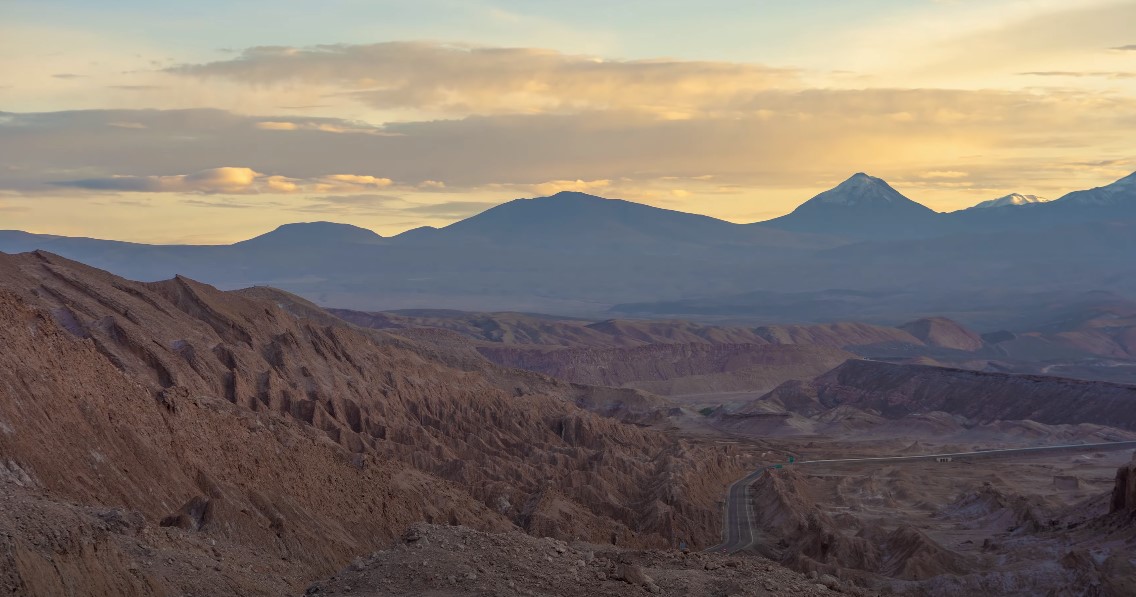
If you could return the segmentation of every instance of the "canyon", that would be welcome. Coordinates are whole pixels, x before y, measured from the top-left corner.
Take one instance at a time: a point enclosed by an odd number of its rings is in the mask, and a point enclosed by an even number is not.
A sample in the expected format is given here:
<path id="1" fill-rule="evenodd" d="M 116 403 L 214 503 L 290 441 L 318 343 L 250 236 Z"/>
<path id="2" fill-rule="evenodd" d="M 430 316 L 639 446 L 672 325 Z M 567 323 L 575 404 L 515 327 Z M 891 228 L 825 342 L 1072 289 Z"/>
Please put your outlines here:
<path id="1" fill-rule="evenodd" d="M 0 255 L 0 501 L 0 584 L 10 592 L 36 594 L 333 594 L 422 592 L 523 594 L 538 587 L 546 595 L 707 592 L 746 595 L 892 592 L 937 595 L 982 590 L 1022 596 L 1040 588 L 1086 586 L 1104 595 L 1123 595 L 1135 577 L 1124 563 L 1131 535 L 1132 471 L 1129 452 L 1109 451 L 937 463 L 809 464 L 814 460 L 1136 440 L 1136 422 L 1125 419 L 1136 385 L 1001 371 L 991 365 L 1026 334 L 979 334 L 945 318 L 921 319 L 896 327 L 859 323 L 744 326 L 671 321 L 589 320 L 514 313 L 328 311 L 301 297 L 264 286 L 226 292 L 181 276 L 161 282 L 136 283 L 46 252 Z M 789 462 L 759 478 L 749 490 L 758 540 L 738 554 L 697 554 L 721 540 L 725 489 L 752 469 Z M 1112 325 L 1103 344 L 1055 329 L 1039 329 L 1034 340 L 1114 355 L 1125 334 Z M 1098 316 L 1069 324 L 1091 331 Z M 542 585 L 537 570 L 560 580 Z"/>

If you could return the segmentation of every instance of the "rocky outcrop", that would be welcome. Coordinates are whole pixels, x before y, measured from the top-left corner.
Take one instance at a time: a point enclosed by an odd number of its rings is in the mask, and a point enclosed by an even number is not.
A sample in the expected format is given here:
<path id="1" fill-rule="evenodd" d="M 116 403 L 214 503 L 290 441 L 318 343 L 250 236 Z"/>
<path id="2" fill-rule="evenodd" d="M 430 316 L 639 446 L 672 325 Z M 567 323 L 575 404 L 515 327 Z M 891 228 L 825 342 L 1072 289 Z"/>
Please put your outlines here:
<path id="1" fill-rule="evenodd" d="M 926 345 L 968 352 L 978 351 L 984 347 L 984 341 L 980 335 L 947 318 L 935 317 L 921 319 L 899 326 L 899 329 L 904 330 L 920 340 Z"/>
<path id="2" fill-rule="evenodd" d="M 461 527 L 417 525 L 408 532 L 404 540 L 358 559 L 333 577 L 313 583 L 307 590 L 308 595 L 339 596 L 364 594 L 379 597 L 411 595 L 477 596 L 486 595 L 542 595 L 550 597 L 575 597 L 643 595 L 651 594 L 678 597 L 712 595 L 750 596 L 785 595 L 815 596 L 835 594 L 864 595 L 871 594 L 832 578 L 813 580 L 760 558 L 694 552 L 631 550 L 582 543 L 538 539 L 516 533 L 488 534 Z"/>
<path id="3" fill-rule="evenodd" d="M 805 478 L 798 472 L 786 469 L 770 472 L 757 480 L 752 489 L 753 509 L 761 532 L 758 551 L 803 572 L 837 573 L 843 577 L 852 576 L 879 575 L 907 580 L 920 580 L 943 574 L 964 572 L 969 566 L 966 558 L 943 547 L 917 529 L 907 525 L 892 529 L 873 527 L 857 530 L 844 529 L 821 509 L 813 499 Z"/>
<path id="4" fill-rule="evenodd" d="M 1115 484 L 1110 505 L 1110 513 L 1120 513 L 1136 514 L 1136 454 L 1131 462 L 1119 468 L 1116 475 Z"/>

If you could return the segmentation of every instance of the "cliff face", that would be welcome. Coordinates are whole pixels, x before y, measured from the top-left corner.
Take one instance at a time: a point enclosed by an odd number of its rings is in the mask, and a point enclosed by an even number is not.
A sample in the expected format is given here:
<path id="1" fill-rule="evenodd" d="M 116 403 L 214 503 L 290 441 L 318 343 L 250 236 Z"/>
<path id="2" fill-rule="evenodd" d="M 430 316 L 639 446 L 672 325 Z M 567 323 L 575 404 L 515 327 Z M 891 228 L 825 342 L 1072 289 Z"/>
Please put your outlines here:
<path id="1" fill-rule="evenodd" d="M 1136 512 L 1136 455 L 1135 453 L 1132 462 L 1118 469 L 1110 507 L 1110 513 L 1122 512 L 1131 514 Z"/>
<path id="2" fill-rule="evenodd" d="M 513 376 L 453 357 L 464 369 L 405 339 L 380 337 L 314 312 L 300 318 L 276 302 L 217 290 L 184 278 L 153 284 L 135 283 L 44 253 L 0 257 L 0 484 L 13 488 L 2 511 L 22 511 L 46 492 L 45 513 L 75 503 L 138 513 L 129 534 L 107 536 L 99 513 L 74 514 L 109 548 L 96 557 L 62 545 L 53 551 L 35 541 L 45 530 L 0 515 L 0 526 L 16 543 L 16 559 L 1 568 L 18 571 L 0 587 L 52 587 L 67 566 L 40 564 L 75 560 L 80 568 L 107 571 L 91 579 L 128 579 L 140 553 L 161 533 L 174 563 L 154 575 L 144 593 L 203 591 L 266 593 L 294 592 L 306 579 L 329 573 L 355 554 L 391 538 L 414 520 L 464 524 L 489 531 L 531 524 L 532 531 L 631 545 L 665 545 L 679 538 L 698 545 L 716 541 L 720 530 L 720 490 L 746 465 L 729 451 L 684 444 L 665 435 L 602 417 L 575 406 L 590 391 L 530 374 Z M 176 566 L 215 552 L 226 584 L 208 587 L 202 577 Z M 262 553 L 289 566 L 257 575 L 245 570 Z"/>
<path id="3" fill-rule="evenodd" d="M 889 419 L 897 419 L 911 414 L 940 411 L 982 422 L 1014 420 L 1029 420 L 1051 425 L 1089 423 L 1136 431 L 1136 386 L 1050 377 L 990 373 L 914 365 L 899 365 L 873 361 L 851 360 L 808 383 L 786 383 L 757 401 L 788 405 L 798 404 L 807 405 L 813 410 L 834 408 L 843 405 L 874 411 Z"/>

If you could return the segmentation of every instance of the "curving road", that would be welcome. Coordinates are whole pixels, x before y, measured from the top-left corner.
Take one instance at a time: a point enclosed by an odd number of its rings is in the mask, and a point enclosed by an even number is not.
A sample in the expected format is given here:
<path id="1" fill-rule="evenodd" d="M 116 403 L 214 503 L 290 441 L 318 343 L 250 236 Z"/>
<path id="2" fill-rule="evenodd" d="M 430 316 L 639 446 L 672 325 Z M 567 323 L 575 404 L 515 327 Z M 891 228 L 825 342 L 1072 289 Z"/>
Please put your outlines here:
<path id="1" fill-rule="evenodd" d="M 749 548 L 757 538 L 753 523 L 754 518 L 749 493 L 752 484 L 773 466 L 767 465 L 757 469 L 729 486 L 726 496 L 725 517 L 722 542 L 705 550 L 707 551 L 731 554 Z M 933 460 L 940 457 L 961 458 L 980 458 L 1042 453 L 1092 450 L 1103 451 L 1136 448 L 1136 440 L 1104 443 L 1017 448 L 939 454 L 798 461 L 796 465 L 856 463 L 905 462 Z"/>

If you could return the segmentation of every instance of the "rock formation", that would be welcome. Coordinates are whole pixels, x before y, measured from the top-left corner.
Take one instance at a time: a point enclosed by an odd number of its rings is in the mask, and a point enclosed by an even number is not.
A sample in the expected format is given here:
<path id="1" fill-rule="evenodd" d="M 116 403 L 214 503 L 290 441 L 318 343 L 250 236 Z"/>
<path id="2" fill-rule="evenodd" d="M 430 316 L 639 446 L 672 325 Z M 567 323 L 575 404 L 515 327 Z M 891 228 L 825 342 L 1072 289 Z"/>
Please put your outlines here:
<path id="1" fill-rule="evenodd" d="M 414 521 L 460 524 L 494 532 L 541 521 L 528 530 L 622 545 L 667 546 L 680 538 L 695 546 L 717 541 L 721 525 L 717 499 L 748 464 L 728 448 L 704 447 L 588 412 L 576 405 L 590 390 L 527 372 L 514 373 L 410 340 L 355 328 L 304 304 L 258 298 L 255 293 L 226 293 L 185 278 L 149 284 L 131 282 L 46 253 L 0 256 L 0 467 L 0 571 L 0 588 L 18 593 L 51 594 L 64 586 L 83 594 L 292 593 L 343 565 L 349 558 L 387 542 Z"/>
<path id="2" fill-rule="evenodd" d="M 1117 471 L 1115 484 L 1110 505 L 1110 513 L 1116 513 L 1120 512 L 1131 514 L 1136 512 L 1136 454 L 1134 454 L 1133 460 L 1125 466 L 1120 467 Z"/>

